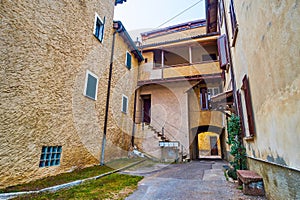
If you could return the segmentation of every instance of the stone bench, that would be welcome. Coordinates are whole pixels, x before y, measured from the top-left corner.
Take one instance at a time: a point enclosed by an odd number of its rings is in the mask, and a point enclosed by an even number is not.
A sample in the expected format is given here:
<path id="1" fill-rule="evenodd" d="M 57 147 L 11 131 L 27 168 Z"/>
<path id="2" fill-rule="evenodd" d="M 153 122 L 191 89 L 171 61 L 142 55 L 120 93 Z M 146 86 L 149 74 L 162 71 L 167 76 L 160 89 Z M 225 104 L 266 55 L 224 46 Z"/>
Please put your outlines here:
<path id="1" fill-rule="evenodd" d="M 243 193 L 247 195 L 259 196 L 263 196 L 265 194 L 263 182 L 263 178 L 255 172 L 254 171 L 246 170 L 237 170 L 238 181 L 239 185 L 243 185 Z"/>

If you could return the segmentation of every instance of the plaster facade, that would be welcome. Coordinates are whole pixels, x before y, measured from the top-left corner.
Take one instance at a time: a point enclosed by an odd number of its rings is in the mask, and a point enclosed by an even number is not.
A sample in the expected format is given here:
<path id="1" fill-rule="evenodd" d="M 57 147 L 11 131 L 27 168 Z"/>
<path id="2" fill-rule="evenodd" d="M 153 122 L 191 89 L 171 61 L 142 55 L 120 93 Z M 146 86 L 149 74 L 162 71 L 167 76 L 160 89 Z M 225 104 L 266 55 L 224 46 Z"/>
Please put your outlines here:
<path id="1" fill-rule="evenodd" d="M 218 60 L 218 54 L 216 40 L 218 35 L 205 35 L 206 28 L 205 24 L 182 31 L 183 24 L 152 31 L 147 33 L 142 33 L 143 43 L 141 47 L 145 61 L 139 67 L 138 83 L 139 87 L 139 101 L 137 105 L 137 123 L 144 123 L 144 101 L 143 96 L 148 96 L 151 100 L 151 120 L 147 121 L 154 129 L 154 131 L 164 132 L 165 139 L 158 138 L 156 144 L 153 142 L 154 136 L 148 141 L 146 140 L 141 141 L 141 149 L 145 151 L 151 151 L 148 144 L 152 142 L 153 154 L 159 156 L 160 151 L 158 145 L 158 140 L 177 141 L 182 145 L 179 149 L 181 155 L 194 159 L 199 159 L 199 151 L 205 151 L 207 142 L 204 138 L 198 140 L 199 127 L 217 127 L 218 131 L 213 128 L 213 132 L 218 135 L 217 140 L 219 148 L 221 143 L 219 137 L 223 126 L 222 115 L 219 111 L 201 110 L 200 105 L 200 91 L 199 87 L 195 90 L 194 86 L 199 84 L 204 87 L 215 86 L 221 93 L 221 71 Z M 216 155 L 221 157 L 221 147 Z M 140 135 L 147 135 L 149 131 L 142 133 L 137 133 Z M 180 35 L 186 35 L 181 38 Z M 200 38 L 192 38 L 200 36 Z M 188 26 L 189 22 L 185 24 Z M 180 39 L 185 38 L 185 40 Z"/>
<path id="2" fill-rule="evenodd" d="M 298 19 L 300 15 L 299 3 L 297 0 L 275 1 L 237 1 L 223 0 L 225 10 L 224 15 L 223 22 L 220 28 L 222 34 L 227 34 L 229 41 L 230 51 L 232 59 L 232 67 L 226 75 L 226 80 L 225 87 L 229 90 L 235 88 L 241 92 L 242 105 L 246 136 L 243 141 L 247 151 L 249 169 L 254 170 L 260 174 L 264 179 L 267 197 L 271 199 L 296 199 L 300 198 L 300 190 L 297 186 L 298 182 L 294 177 L 299 177 L 300 169 L 299 141 L 300 139 L 300 118 L 298 110 L 300 109 L 300 73 L 299 62 L 300 24 Z M 253 112 L 253 116 L 255 123 L 255 132 L 254 136 L 250 136 L 249 126 L 246 106 L 244 101 L 245 95 L 242 90 L 243 82 L 243 78 L 246 74 L 248 76 Z M 231 2 L 233 2 L 236 19 L 238 26 L 238 32 L 233 36 L 231 21 L 232 18 L 229 13 L 229 7 Z M 234 77 L 229 74 L 232 69 Z M 231 87 L 232 83 L 236 87 Z M 282 175 L 289 174 L 289 176 Z"/>

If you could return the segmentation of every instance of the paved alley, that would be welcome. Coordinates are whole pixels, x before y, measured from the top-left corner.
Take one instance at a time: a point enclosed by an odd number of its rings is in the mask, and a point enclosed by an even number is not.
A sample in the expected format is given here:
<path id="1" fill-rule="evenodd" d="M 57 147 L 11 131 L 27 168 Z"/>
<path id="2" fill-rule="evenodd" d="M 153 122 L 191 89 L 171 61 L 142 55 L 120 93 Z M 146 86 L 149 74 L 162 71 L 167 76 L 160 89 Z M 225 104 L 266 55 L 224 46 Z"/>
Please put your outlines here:
<path id="1" fill-rule="evenodd" d="M 222 167 L 228 163 L 218 160 L 220 161 L 194 161 L 184 164 L 173 164 L 167 165 L 161 164 L 157 164 L 151 167 L 143 167 L 124 172 L 126 173 L 145 176 L 145 178 L 140 182 L 137 190 L 126 199 L 129 200 L 174 200 L 178 199 L 193 200 L 197 199 L 201 200 L 218 199 L 250 199 L 248 200 L 257 199 L 266 199 L 263 197 L 255 197 L 243 195 L 240 190 L 236 189 L 237 184 L 226 181 Z"/>

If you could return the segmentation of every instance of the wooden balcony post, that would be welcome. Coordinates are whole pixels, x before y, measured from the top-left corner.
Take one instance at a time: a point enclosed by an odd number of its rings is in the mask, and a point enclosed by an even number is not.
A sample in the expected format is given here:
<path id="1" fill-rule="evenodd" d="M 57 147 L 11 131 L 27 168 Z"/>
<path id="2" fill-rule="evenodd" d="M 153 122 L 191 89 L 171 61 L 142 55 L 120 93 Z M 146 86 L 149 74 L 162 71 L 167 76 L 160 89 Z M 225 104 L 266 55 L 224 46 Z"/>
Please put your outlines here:
<path id="1" fill-rule="evenodd" d="M 192 60 L 192 48 L 193 47 L 189 46 L 189 63 L 192 64 L 193 63 Z"/>
<path id="2" fill-rule="evenodd" d="M 161 63 L 162 77 L 161 76 L 162 80 L 164 78 L 163 74 L 164 66 L 164 52 L 162 49 L 161 54 Z"/>

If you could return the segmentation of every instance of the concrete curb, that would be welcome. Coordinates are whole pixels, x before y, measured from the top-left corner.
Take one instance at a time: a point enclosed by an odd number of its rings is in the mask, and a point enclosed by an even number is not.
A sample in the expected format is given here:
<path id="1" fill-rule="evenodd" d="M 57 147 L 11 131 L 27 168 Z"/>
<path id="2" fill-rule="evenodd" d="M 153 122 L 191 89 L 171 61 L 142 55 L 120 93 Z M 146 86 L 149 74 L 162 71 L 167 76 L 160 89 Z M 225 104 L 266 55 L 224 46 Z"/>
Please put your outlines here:
<path id="1" fill-rule="evenodd" d="M 138 161 L 129 165 L 112 171 L 96 176 L 80 180 L 74 181 L 68 183 L 62 184 L 55 186 L 50 187 L 35 191 L 16 192 L 10 193 L 4 193 L 0 194 L 0 200 L 6 200 L 17 197 L 18 196 L 32 194 L 36 194 L 46 192 L 55 192 L 61 189 L 69 188 L 74 186 L 79 185 L 85 182 L 93 180 L 96 180 L 102 177 L 115 173 L 120 171 L 131 167 L 141 163 L 145 161 L 147 159 L 142 159 L 144 160 Z"/>

